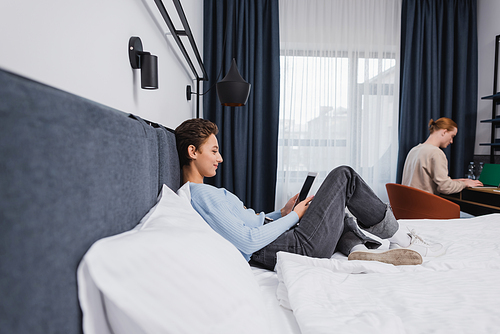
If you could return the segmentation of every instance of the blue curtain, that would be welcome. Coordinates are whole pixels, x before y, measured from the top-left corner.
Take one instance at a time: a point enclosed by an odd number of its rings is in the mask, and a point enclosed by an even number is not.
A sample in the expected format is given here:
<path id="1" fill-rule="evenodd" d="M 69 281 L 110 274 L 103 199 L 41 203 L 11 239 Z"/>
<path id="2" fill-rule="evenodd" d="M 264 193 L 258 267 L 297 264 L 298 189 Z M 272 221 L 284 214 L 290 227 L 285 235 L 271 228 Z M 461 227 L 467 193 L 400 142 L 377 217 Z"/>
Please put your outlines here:
<path id="1" fill-rule="evenodd" d="M 218 138 L 224 161 L 220 166 L 216 177 L 206 180 L 206 182 L 233 192 L 249 207 L 266 212 L 273 210 L 276 185 L 277 148 L 279 117 L 280 76 L 279 49 L 279 16 L 277 0 L 204 0 L 204 63 L 210 80 L 204 83 L 204 91 L 210 90 L 204 95 L 203 108 L 204 117 L 217 124 L 220 130 Z M 246 105 L 242 107 L 223 107 L 219 102 L 214 84 L 222 79 L 229 69 L 233 57 L 235 58 L 241 75 L 251 86 L 250 96 Z"/>
<path id="2" fill-rule="evenodd" d="M 453 142 L 445 151 L 450 164 L 449 169 L 451 178 L 464 177 L 467 163 L 472 160 L 474 152 L 477 109 L 477 75 L 478 67 L 477 44 L 477 0 L 403 0 L 401 30 L 400 115 L 398 169 L 397 182 L 401 182 L 403 165 L 407 154 L 412 147 L 426 140 L 428 134 L 428 123 L 431 118 L 447 117 L 453 119 L 458 124 L 458 133 Z"/>

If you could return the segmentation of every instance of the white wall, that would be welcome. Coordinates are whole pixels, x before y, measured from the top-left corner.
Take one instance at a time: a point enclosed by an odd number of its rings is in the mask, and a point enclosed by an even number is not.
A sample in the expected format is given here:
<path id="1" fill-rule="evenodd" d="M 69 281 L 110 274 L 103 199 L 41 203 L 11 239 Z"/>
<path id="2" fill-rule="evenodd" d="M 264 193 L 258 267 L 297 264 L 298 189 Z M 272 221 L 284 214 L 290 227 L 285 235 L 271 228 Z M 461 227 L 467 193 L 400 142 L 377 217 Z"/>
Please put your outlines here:
<path id="1" fill-rule="evenodd" d="M 187 85 L 193 85 L 194 76 L 180 52 L 172 36 L 166 35 L 169 31 L 154 2 L 149 0 L 88 0 L 84 1 L 66 0 L 30 0 L 26 1 L 1 1 L 0 6 L 0 68 L 14 72 L 126 112 L 134 113 L 146 119 L 174 128 L 184 120 L 195 116 L 195 100 L 187 101 L 185 91 Z M 140 36 L 144 50 L 158 56 L 159 76 L 159 90 L 140 89 L 140 72 L 131 68 L 128 56 L 128 44 L 130 36 Z M 182 0 L 183 7 L 201 54 L 203 49 L 203 0 Z M 183 30 L 171 0 L 163 0 L 178 30 Z M 183 42 L 189 45 L 186 37 Z"/>
<path id="2" fill-rule="evenodd" d="M 144 118 L 174 128 L 184 120 L 195 116 L 195 100 L 187 101 L 185 97 L 186 84 L 195 87 L 194 77 L 172 37 L 166 34 L 168 30 L 153 1 L 143 0 L 90 0 L 84 1 L 63 0 L 0 1 L 0 67 L 124 111 L 136 114 Z M 491 102 L 479 98 L 492 93 L 495 36 L 500 33 L 500 0 L 478 0 L 478 45 L 479 49 L 478 116 L 475 155 L 489 155 L 489 147 L 478 144 L 490 141 L 490 125 L 478 122 L 491 117 Z M 132 70 L 129 63 L 127 48 L 130 36 L 141 36 L 144 49 L 159 57 L 159 90 L 141 90 L 138 70 Z M 203 0 L 181 0 L 182 4 L 201 54 L 203 49 Z M 162 0 L 178 29 L 182 29 L 170 0 Z"/>
<path id="3" fill-rule="evenodd" d="M 478 0 L 478 63 L 478 113 L 477 118 L 475 155 L 490 155 L 490 146 L 479 146 L 479 143 L 488 143 L 491 139 L 491 125 L 487 123 L 480 123 L 480 119 L 491 119 L 492 104 L 491 100 L 481 100 L 481 97 L 493 94 L 493 76 L 494 68 L 495 36 L 500 34 L 500 1 L 496 0 Z"/>

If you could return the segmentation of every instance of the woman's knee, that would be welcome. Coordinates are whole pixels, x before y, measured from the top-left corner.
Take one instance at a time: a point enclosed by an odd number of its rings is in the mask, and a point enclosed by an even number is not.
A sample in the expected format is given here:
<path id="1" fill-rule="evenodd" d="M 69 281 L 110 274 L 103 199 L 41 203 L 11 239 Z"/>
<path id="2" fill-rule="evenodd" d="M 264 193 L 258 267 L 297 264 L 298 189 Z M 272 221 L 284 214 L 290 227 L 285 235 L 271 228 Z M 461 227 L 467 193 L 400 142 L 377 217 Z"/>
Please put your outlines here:
<path id="1" fill-rule="evenodd" d="M 342 165 L 333 169 L 329 174 L 328 177 L 332 176 L 333 177 L 337 177 L 340 175 L 351 175 L 355 173 L 355 172 L 352 167 L 346 165 Z"/>
<path id="2" fill-rule="evenodd" d="M 343 165 L 335 168 L 332 170 L 330 172 L 322 183 L 326 185 L 343 184 L 348 181 L 353 179 L 353 175 L 355 175 L 355 171 L 349 166 L 347 166 Z"/>

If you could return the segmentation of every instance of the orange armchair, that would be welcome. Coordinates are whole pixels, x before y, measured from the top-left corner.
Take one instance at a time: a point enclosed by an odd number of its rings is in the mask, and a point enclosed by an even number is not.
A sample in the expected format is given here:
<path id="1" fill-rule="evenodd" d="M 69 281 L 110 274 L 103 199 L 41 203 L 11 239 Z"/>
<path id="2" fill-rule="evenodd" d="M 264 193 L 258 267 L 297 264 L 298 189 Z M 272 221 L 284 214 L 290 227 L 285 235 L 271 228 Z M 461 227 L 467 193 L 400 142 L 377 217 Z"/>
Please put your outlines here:
<path id="1" fill-rule="evenodd" d="M 393 183 L 387 183 L 386 187 L 391 207 L 396 218 L 397 219 L 447 219 L 460 218 L 460 207 L 459 205 L 441 197 L 416 188 Z"/>

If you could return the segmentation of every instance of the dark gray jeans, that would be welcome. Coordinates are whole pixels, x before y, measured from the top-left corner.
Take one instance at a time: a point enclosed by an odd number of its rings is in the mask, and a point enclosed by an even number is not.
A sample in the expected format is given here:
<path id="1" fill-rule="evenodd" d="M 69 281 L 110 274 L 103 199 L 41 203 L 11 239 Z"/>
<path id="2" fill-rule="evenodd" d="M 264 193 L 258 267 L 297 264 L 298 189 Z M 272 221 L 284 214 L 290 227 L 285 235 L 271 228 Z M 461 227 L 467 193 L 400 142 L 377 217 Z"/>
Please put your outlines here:
<path id="1" fill-rule="evenodd" d="M 351 168 L 347 166 L 341 166 L 331 171 L 320 187 L 305 214 L 296 226 L 285 232 L 274 241 L 252 255 L 251 263 L 273 270 L 277 259 L 276 253 L 282 251 L 319 258 L 329 258 L 337 250 L 347 255 L 355 245 L 364 243 L 368 248 L 376 248 L 380 246 L 379 242 L 367 237 L 359 230 L 358 226 L 383 239 L 393 236 L 398 228 L 398 224 L 389 207 L 381 201 L 359 175 Z M 357 224 L 354 218 L 346 215 L 345 207 L 357 218 Z"/>

